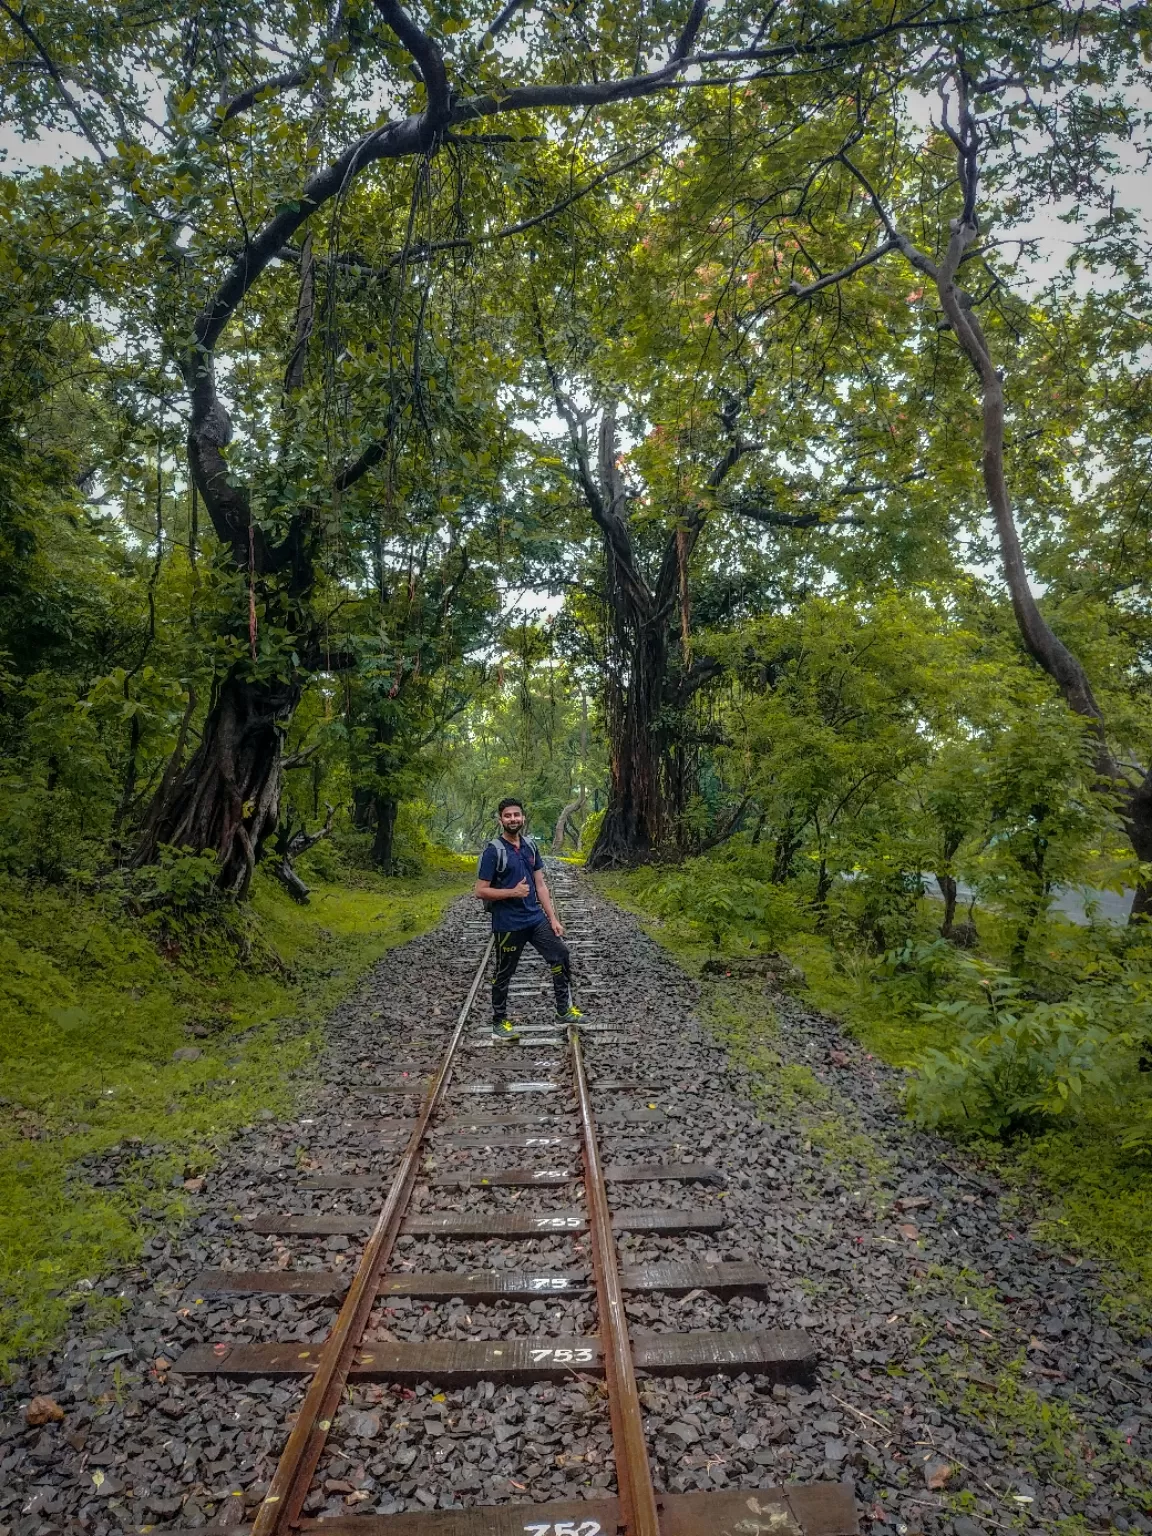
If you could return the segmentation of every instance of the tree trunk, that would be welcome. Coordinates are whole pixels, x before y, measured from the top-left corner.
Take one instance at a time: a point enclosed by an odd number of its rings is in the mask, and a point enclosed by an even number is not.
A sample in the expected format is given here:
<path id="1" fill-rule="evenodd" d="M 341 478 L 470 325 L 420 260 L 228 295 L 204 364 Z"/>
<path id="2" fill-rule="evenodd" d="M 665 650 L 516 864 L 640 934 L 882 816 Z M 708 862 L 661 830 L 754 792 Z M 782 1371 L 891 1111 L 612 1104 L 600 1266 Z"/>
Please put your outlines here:
<path id="1" fill-rule="evenodd" d="M 631 865 L 648 856 L 659 844 L 665 830 L 663 744 L 657 721 L 664 699 L 668 657 L 666 626 L 661 620 L 635 626 L 631 665 L 624 680 L 618 676 L 611 681 L 608 702 L 610 753 L 610 790 L 608 803 L 597 840 L 586 861 L 591 870 Z"/>
<path id="2" fill-rule="evenodd" d="M 629 498 L 619 464 L 615 402 L 602 413 L 594 465 L 586 418 L 563 393 L 547 353 L 541 328 L 541 342 L 559 414 L 567 424 L 575 456 L 578 482 L 603 539 L 605 559 L 605 593 L 610 615 L 606 709 L 610 750 L 610 789 L 608 806 L 587 865 L 593 870 L 632 864 L 646 857 L 665 838 L 677 802 L 688 798 L 687 764 L 675 762 L 671 711 L 681 711 L 710 669 L 689 680 L 687 669 L 674 688 L 670 672 L 673 614 L 687 578 L 688 563 L 712 503 L 710 495 L 701 498 L 668 533 L 655 581 L 650 585 L 637 561 L 629 520 Z M 742 402 L 733 399 L 720 413 L 729 444 L 705 481 L 708 492 L 715 492 L 746 449 L 735 429 Z"/>
<path id="3" fill-rule="evenodd" d="M 799 851 L 802 829 L 795 825 L 790 814 L 778 832 L 775 842 L 771 880 L 773 884 L 784 885 L 793 878 L 796 855 Z"/>
<path id="4" fill-rule="evenodd" d="M 205 721 L 200 744 L 184 770 L 159 792 L 163 798 L 150 815 L 148 829 L 133 862 L 138 865 L 155 861 L 159 845 L 215 851 L 219 862 L 221 889 L 240 897 L 247 894 L 257 858 L 276 829 L 279 809 L 284 738 L 302 691 L 299 679 L 255 681 L 233 672 L 221 684 Z"/>
<path id="5" fill-rule="evenodd" d="M 943 921 L 940 929 L 942 936 L 949 937 L 951 933 L 955 919 L 958 892 L 957 881 L 953 875 L 940 873 L 936 875 L 937 882 L 941 890 L 944 900 L 944 912 Z"/>
<path id="6" fill-rule="evenodd" d="M 827 899 L 831 889 L 832 881 L 825 857 L 821 856 L 818 867 L 818 878 L 814 901 L 814 907 L 821 911 L 826 911 Z"/>
<path id="7" fill-rule="evenodd" d="M 1070 710 L 1090 722 L 1097 744 L 1093 763 L 1101 785 L 1120 799 L 1120 817 L 1134 852 L 1141 861 L 1152 860 L 1152 769 L 1135 785 L 1117 761 L 1107 741 L 1104 717 L 1082 664 L 1049 626 L 1033 596 L 1017 531 L 1005 467 L 1005 398 L 1001 371 L 994 364 L 984 333 L 956 279 L 964 251 L 978 236 L 975 222 L 957 222 L 945 257 L 938 269 L 920 267 L 932 273 L 946 315 L 961 347 L 977 374 L 981 392 L 983 436 L 982 471 L 987 499 L 995 521 L 1003 571 L 1019 632 L 1026 650 L 1057 685 Z M 1142 883 L 1136 893 L 1130 922 L 1152 914 L 1152 887 Z"/>
<path id="8" fill-rule="evenodd" d="M 373 862 L 386 874 L 392 873 L 395 824 L 398 811 L 398 801 L 394 798 L 377 794 L 375 798 L 375 835 L 372 853 Z"/>
<path id="9" fill-rule="evenodd" d="M 562 810 L 555 825 L 552 843 L 552 854 L 562 854 L 569 819 L 582 809 L 586 800 L 586 791 L 581 787 L 578 797 L 566 805 Z"/>
<path id="10" fill-rule="evenodd" d="M 139 714 L 133 714 L 131 721 L 129 747 L 122 792 L 114 814 L 112 826 L 113 834 L 118 834 L 131 806 L 136 787 L 137 769 L 137 760 L 141 735 Z"/>
<path id="11" fill-rule="evenodd" d="M 1124 809 L 1124 822 L 1132 847 L 1141 862 L 1152 863 L 1152 770 L 1150 770 L 1138 786 L 1131 791 Z M 1142 882 L 1137 887 L 1129 919 L 1130 923 L 1152 920 L 1152 883 Z"/>

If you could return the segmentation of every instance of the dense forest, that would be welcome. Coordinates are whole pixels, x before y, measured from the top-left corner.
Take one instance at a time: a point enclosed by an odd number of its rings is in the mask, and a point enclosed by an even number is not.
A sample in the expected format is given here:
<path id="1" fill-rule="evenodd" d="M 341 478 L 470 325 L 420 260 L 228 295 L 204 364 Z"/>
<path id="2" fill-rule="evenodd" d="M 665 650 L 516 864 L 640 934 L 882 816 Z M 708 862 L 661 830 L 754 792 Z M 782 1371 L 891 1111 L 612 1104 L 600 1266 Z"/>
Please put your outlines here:
<path id="1" fill-rule="evenodd" d="M 924 1123 L 1007 1146 L 1039 1145 L 1098 1181 L 1082 1221 L 1117 1258 L 1152 1271 L 1138 1216 L 1152 1150 L 1152 729 L 1150 244 L 1142 191 L 1152 107 L 1149 14 L 1142 5 L 1051 0 L 798 0 L 577 0 L 484 7 L 471 0 L 213 0 L 188 6 L 0 0 L 5 160 L 0 165 L 0 912 L 22 1074 L 73 1004 L 39 968 L 71 914 L 194 973 L 219 937 L 250 976 L 284 962 L 255 916 L 260 901 L 316 906 L 315 890 L 393 891 L 483 844 L 502 793 L 523 794 L 542 844 L 577 860 L 702 956 L 790 955 L 815 996 L 916 1072 L 907 1104 Z M 56 1112 L 48 1085 L 31 1108 L 49 1135 Z M 1128 922 L 1102 920 L 1106 892 L 1120 894 Z"/>

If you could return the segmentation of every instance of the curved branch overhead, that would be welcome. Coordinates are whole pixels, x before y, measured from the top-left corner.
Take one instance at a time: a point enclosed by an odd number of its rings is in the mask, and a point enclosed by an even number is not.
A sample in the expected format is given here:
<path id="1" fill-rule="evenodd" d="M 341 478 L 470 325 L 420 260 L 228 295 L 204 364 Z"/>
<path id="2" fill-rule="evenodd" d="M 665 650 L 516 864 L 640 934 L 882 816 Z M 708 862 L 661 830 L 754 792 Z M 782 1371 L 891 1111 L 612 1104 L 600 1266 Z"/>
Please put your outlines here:
<path id="1" fill-rule="evenodd" d="M 541 110 L 594 109 L 658 94 L 679 84 L 688 71 L 717 63 L 741 62 L 780 66 L 784 73 L 804 59 L 816 64 L 874 47 L 879 40 L 911 27 L 943 27 L 985 19 L 999 13 L 991 7 L 931 20 L 915 13 L 849 37 L 802 38 L 743 50 L 692 51 L 707 10 L 702 0 L 695 0 L 675 48 L 665 65 L 616 80 L 514 86 L 498 94 L 488 91 L 453 101 L 444 60 L 434 41 L 414 23 L 396 0 L 375 0 L 378 11 L 420 68 L 429 99 L 423 110 L 372 129 L 304 182 L 297 199 L 286 203 L 253 235 L 195 321 L 185 372 L 190 380 L 194 422 L 208 419 L 216 400 L 208 358 L 249 289 L 314 214 L 351 185 L 369 165 L 426 153 L 442 131 L 489 118 Z"/>
<path id="2" fill-rule="evenodd" d="M 336 761 L 354 798 L 353 823 L 387 863 L 398 811 L 446 731 L 462 752 L 491 690 L 523 713 L 523 776 L 574 765 L 546 814 L 610 787 L 594 865 L 696 847 L 749 793 L 782 872 L 867 797 L 780 810 L 772 779 L 798 686 L 815 686 L 830 730 L 881 707 L 919 719 L 898 750 L 844 755 L 852 776 L 921 762 L 951 728 L 920 681 L 980 636 L 994 673 L 1049 710 L 1084 799 L 1152 835 L 1152 780 L 1134 781 L 1150 739 L 1118 696 L 1142 697 L 1148 648 L 1138 552 L 1148 503 L 1142 459 L 1147 295 L 1134 286 L 1141 239 L 1117 213 L 1103 232 L 1068 227 L 1083 262 L 1125 257 L 1126 291 L 1024 293 L 1012 265 L 1028 217 L 1072 186 L 1094 218 L 1111 145 L 1135 144 L 1130 88 L 1142 42 L 1108 6 L 1084 24 L 1069 0 L 1031 0 L 1010 9 L 933 0 L 841 4 L 678 0 L 624 14 L 608 0 L 551 10 L 517 0 L 230 0 L 227 8 L 111 8 L 95 38 L 72 0 L 0 1 L 6 119 L 20 132 L 68 135 L 73 163 L 4 180 L 17 231 L 1 235 L 0 405 L 48 378 L 54 416 L 19 442 L 32 458 L 56 438 L 68 498 L 83 464 L 77 531 L 123 552 L 124 584 L 149 571 L 143 646 L 132 625 L 92 651 L 132 660 L 113 688 L 124 722 L 115 817 L 128 828 L 147 785 L 161 788 L 141 859 L 166 842 L 214 851 L 226 890 L 242 893 L 285 808 L 317 825 Z M 184 604 L 186 677 L 149 678 L 175 605 Z M 559 740 L 582 689 L 589 694 L 599 745 Z M 302 701 L 320 746 L 300 772 L 294 712 Z M 933 82 L 945 93 L 929 125 L 907 108 Z M 10 497 L 39 550 L 39 501 Z M 1101 600 L 1108 642 L 1078 640 Z M 999 538 L 1004 591 L 985 569 L 992 532 Z M 92 372 L 107 416 L 88 429 Z M 818 891 L 836 878 L 822 842 Z M 874 667 L 858 697 L 849 674 Z M 547 713 L 547 752 L 532 736 Z"/>
<path id="3" fill-rule="evenodd" d="M 317 77 L 318 69 L 308 66 L 274 75 L 253 84 L 230 99 L 218 113 L 213 126 L 215 130 L 251 109 L 259 101 L 307 84 Z"/>

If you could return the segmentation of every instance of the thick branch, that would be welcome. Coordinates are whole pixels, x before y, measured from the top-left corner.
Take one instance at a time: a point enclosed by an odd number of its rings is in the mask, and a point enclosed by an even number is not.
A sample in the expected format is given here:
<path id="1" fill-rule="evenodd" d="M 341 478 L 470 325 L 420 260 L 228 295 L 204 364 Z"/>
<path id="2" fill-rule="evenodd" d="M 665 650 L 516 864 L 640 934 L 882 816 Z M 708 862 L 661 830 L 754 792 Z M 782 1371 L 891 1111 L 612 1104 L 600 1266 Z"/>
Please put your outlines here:
<path id="1" fill-rule="evenodd" d="M 232 314 L 261 274 L 318 208 L 340 193 L 368 166 L 380 160 L 401 158 L 427 150 L 439 126 L 424 112 L 376 128 L 348 148 L 339 158 L 307 180 L 297 201 L 286 204 L 256 235 L 226 275 L 211 303 L 203 310 L 194 327 L 196 349 L 211 351 Z M 601 107 L 654 94 L 674 87 L 687 69 L 730 55 L 686 54 L 654 70 L 617 80 L 532 85 L 481 94 L 452 103 L 442 127 L 456 127 L 487 118 L 538 110 Z M 822 58 L 869 47 L 881 37 L 915 24 L 897 19 L 882 27 L 849 39 L 824 38 L 808 42 L 792 42 L 731 53 L 763 62 L 790 62 L 803 57 Z M 390 24 L 425 69 L 417 47 L 439 58 L 434 48 L 393 0 L 376 0 Z M 946 25 L 948 17 L 931 22 L 932 27 Z"/>
<path id="2" fill-rule="evenodd" d="M 605 408 L 600 427 L 598 450 L 599 480 L 593 472 L 587 437 L 587 418 L 579 413 L 573 401 L 564 393 L 558 373 L 550 357 L 542 316 L 534 300 L 534 322 L 541 354 L 557 409 L 567 428 L 576 463 L 577 477 L 593 519 L 603 534 L 610 554 L 638 612 L 646 618 L 652 612 L 652 597 L 637 568 L 626 513 L 626 496 L 615 458 L 615 401 Z"/>
<path id="3" fill-rule="evenodd" d="M 677 681 L 675 691 L 676 707 L 680 710 L 685 709 L 693 696 L 704 686 L 724 674 L 725 670 L 724 664 L 714 657 L 700 657 Z"/>
<path id="4" fill-rule="evenodd" d="M 578 813 L 584 806 L 586 799 L 586 789 L 581 787 L 578 797 L 563 807 L 555 824 L 551 852 L 558 855 L 562 853 L 569 819 Z"/>
<path id="5" fill-rule="evenodd" d="M 331 833 L 334 821 L 335 809 L 331 804 L 326 804 L 326 820 L 322 828 L 310 835 L 302 828 L 289 836 L 285 852 L 288 858 L 294 858 L 299 856 Z"/>
<path id="6" fill-rule="evenodd" d="M 670 57 L 674 62 L 685 59 L 691 54 L 706 12 L 707 0 L 693 0 L 692 10 Z"/>
<path id="7" fill-rule="evenodd" d="M 505 5 L 487 29 L 487 36 L 494 38 L 502 32 L 521 8 L 526 0 L 508 0 Z"/>
<path id="8" fill-rule="evenodd" d="M 331 833 L 335 814 L 334 806 L 327 804 L 327 818 L 323 827 L 313 834 L 309 834 L 302 828 L 293 834 L 286 828 L 278 837 L 277 857 L 271 865 L 272 873 L 283 883 L 294 900 L 301 904 L 308 904 L 310 890 L 294 869 L 291 861 Z"/>
<path id="9" fill-rule="evenodd" d="M 799 514 L 788 514 L 740 502 L 728 504 L 727 510 L 766 526 L 804 530 L 815 527 L 849 526 L 858 527 L 865 526 L 864 520 L 856 516 L 848 515 L 829 518 L 819 512 Z"/>
<path id="10" fill-rule="evenodd" d="M 292 754 L 286 756 L 282 759 L 281 766 L 282 771 L 289 771 L 301 767 L 311 760 L 320 747 L 320 743 L 315 743 L 310 746 Z"/>
<path id="11" fill-rule="evenodd" d="M 1018 629 L 1027 652 L 1057 684 L 1069 708 L 1092 723 L 1098 742 L 1095 760 L 1096 772 L 1129 790 L 1130 803 L 1138 816 L 1137 802 L 1145 786 L 1135 790 L 1106 743 L 1103 715 L 1081 662 L 1061 641 L 1044 618 L 1033 595 L 1015 521 L 1005 468 L 1005 401 L 1002 374 L 995 364 L 970 299 L 955 281 L 967 252 L 979 236 L 976 207 L 980 137 L 967 101 L 967 81 L 961 68 L 955 77 L 960 89 L 959 127 L 944 123 L 957 152 L 958 177 L 964 202 L 963 214 L 953 221 L 946 251 L 938 267 L 899 232 L 874 192 L 854 167 L 849 167 L 867 189 L 875 207 L 909 263 L 933 279 L 945 315 L 980 384 L 982 409 L 982 472 L 986 495 L 996 526 L 1003 572 Z"/>
<path id="12" fill-rule="evenodd" d="M 589 500 L 590 508 L 608 543 L 611 555 L 639 613 L 646 619 L 653 611 L 653 598 L 636 565 L 627 512 L 627 494 L 617 461 L 616 404 L 613 400 L 603 411 L 598 434 L 598 458 L 599 490 L 594 502 Z M 592 481 L 586 446 L 577 446 L 577 458 L 583 460 L 582 478 Z"/>
<path id="13" fill-rule="evenodd" d="M 992 359 L 977 319 L 965 305 L 953 278 L 964 246 L 978 234 L 974 226 L 962 226 L 952 235 L 937 285 L 941 303 L 961 347 L 975 369 L 981 386 L 983 427 L 982 470 L 986 493 L 996 525 L 1002 566 L 1017 624 L 1026 649 L 1057 683 L 1071 709 L 1094 722 L 1101 738 L 1101 769 L 1110 777 L 1124 777 L 1103 743 L 1103 716 L 1081 663 L 1056 636 L 1041 613 L 1033 596 L 1019 539 L 1007 483 L 1004 460 L 1005 403 L 1002 378 Z"/>
<path id="14" fill-rule="evenodd" d="M 450 112 L 450 93 L 443 56 L 431 39 L 407 14 L 397 0 L 375 0 L 376 8 L 417 63 L 424 82 L 427 95 L 427 107 L 424 116 L 429 129 L 436 133 L 447 124 Z"/>
<path id="15" fill-rule="evenodd" d="M 383 459 L 387 449 L 387 439 L 378 439 L 369 444 L 358 457 L 343 469 L 335 478 L 333 484 L 336 491 L 342 493 L 350 488 Z"/>
<path id="16" fill-rule="evenodd" d="M 702 532 L 713 504 L 712 495 L 706 495 L 698 499 L 679 529 L 672 530 L 665 544 L 655 590 L 655 605 L 658 612 L 665 612 L 673 601 L 682 568 L 686 570 L 696 543 Z M 740 436 L 737 423 L 744 402 L 737 397 L 729 397 L 724 404 L 720 417 L 729 440 L 727 446 L 714 465 L 705 482 L 706 492 L 715 493 L 739 460 L 754 446 Z"/>
<path id="17" fill-rule="evenodd" d="M 485 93 L 451 103 L 443 60 L 434 44 L 395 0 L 374 0 L 379 11 L 421 69 L 428 97 L 426 110 L 370 131 L 331 163 L 308 177 L 297 200 L 285 201 L 246 246 L 194 323 L 191 346 L 182 363 L 191 401 L 191 453 L 193 474 L 218 534 L 235 547 L 246 541 L 249 518 L 247 493 L 230 484 L 224 452 L 232 428 L 214 387 L 213 352 L 226 326 L 258 278 L 318 209 L 343 192 L 364 169 L 378 161 L 402 158 L 428 152 L 447 128 L 524 111 L 604 107 L 676 87 L 687 70 L 728 56 L 689 51 L 701 24 L 696 0 L 681 38 L 686 50 L 657 69 L 617 80 L 538 84 Z M 738 52 L 765 64 L 774 61 L 791 70 L 798 58 L 828 59 L 873 45 L 880 36 L 924 24 L 899 17 L 855 38 L 820 37 L 809 41 L 792 41 Z M 629 554 L 625 572 L 638 600 L 644 591 Z M 0 1 L 6 13 L 27 31 L 5 0 Z M 943 26 L 948 18 L 937 18 L 931 25 Z"/>
<path id="18" fill-rule="evenodd" d="M 313 232 L 308 230 L 301 253 L 295 341 L 285 373 L 285 395 L 290 396 L 298 392 L 304 384 L 306 356 L 313 329 L 316 293 L 315 260 L 313 249 Z"/>

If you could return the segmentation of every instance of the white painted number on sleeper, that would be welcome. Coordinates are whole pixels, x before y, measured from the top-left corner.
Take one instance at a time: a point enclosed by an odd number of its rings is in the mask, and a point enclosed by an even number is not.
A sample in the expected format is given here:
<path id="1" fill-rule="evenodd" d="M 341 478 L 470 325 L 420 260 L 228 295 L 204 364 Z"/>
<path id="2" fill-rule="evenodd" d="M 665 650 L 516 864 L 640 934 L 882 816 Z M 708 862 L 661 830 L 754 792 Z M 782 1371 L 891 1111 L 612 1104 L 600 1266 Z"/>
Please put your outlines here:
<path id="1" fill-rule="evenodd" d="M 586 1520 L 581 1522 L 566 1521 L 538 1524 L 526 1524 L 523 1529 L 532 1536 L 548 1536 L 550 1532 L 555 1536 L 598 1536 L 601 1531 L 600 1523 L 592 1520 Z"/>

